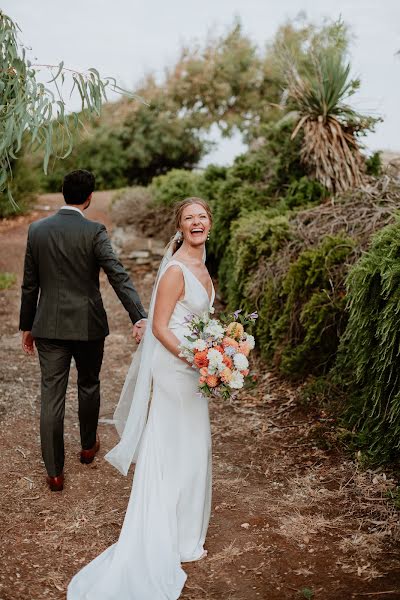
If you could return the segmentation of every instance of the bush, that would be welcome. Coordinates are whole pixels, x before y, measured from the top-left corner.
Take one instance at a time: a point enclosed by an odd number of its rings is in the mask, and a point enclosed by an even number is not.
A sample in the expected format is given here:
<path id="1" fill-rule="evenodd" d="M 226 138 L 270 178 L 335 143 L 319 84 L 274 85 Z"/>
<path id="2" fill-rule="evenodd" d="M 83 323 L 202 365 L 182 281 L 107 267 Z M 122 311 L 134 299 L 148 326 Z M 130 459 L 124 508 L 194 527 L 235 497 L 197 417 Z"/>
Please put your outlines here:
<path id="1" fill-rule="evenodd" d="M 185 170 L 173 169 L 168 173 L 154 178 L 150 186 L 150 190 L 156 204 L 169 207 L 172 207 L 175 202 L 182 200 L 187 197 L 194 196 L 201 196 L 202 188 L 203 175 L 192 171 Z"/>
<path id="2" fill-rule="evenodd" d="M 43 190 L 51 192 L 60 192 L 65 174 L 76 169 L 88 169 L 96 175 L 96 189 L 100 190 L 105 189 L 121 188 L 130 184 L 126 175 L 128 165 L 127 156 L 123 151 L 118 130 L 111 131 L 104 128 L 98 128 L 94 137 L 87 137 L 76 143 L 72 152 L 66 159 L 56 161 L 49 165 L 48 175 L 41 173 L 41 183 Z"/>
<path id="3" fill-rule="evenodd" d="M 377 463 L 384 463 L 398 458 L 400 445 L 400 246 L 400 218 L 396 223 L 388 226 L 374 236 L 370 250 L 363 255 L 350 272 L 347 281 L 349 301 L 349 321 L 341 342 L 338 356 L 334 371 L 335 378 L 344 385 L 349 394 L 349 401 L 345 416 L 348 426 L 356 430 L 358 447 L 365 451 L 367 460 Z"/>
<path id="4" fill-rule="evenodd" d="M 273 207 L 277 207 L 281 202 L 281 213 L 288 209 L 281 201 L 292 182 L 305 175 L 299 159 L 299 140 L 292 140 L 291 135 L 293 128 L 293 123 L 291 119 L 285 119 L 277 123 L 264 127 L 260 133 L 261 137 L 257 147 L 236 159 L 232 167 L 227 171 L 225 182 L 220 185 L 215 204 L 214 224 L 210 247 L 217 260 L 221 259 L 228 245 L 230 236 L 230 227 L 233 221 L 242 215 L 251 211 Z"/>
<path id="5" fill-rule="evenodd" d="M 199 134 L 187 121 L 163 107 L 161 103 L 155 101 L 149 106 L 139 106 L 134 113 L 110 123 L 105 119 L 89 123 L 87 132 L 82 140 L 77 138 L 72 152 L 65 160 L 58 160 L 50 164 L 48 176 L 41 175 L 42 188 L 48 191 L 59 191 L 65 173 L 76 168 L 86 168 L 96 175 L 96 189 L 111 189 L 134 185 L 148 185 L 153 178 L 174 168 L 191 169 L 196 165 L 208 148 L 207 143 L 200 139 Z M 40 156 L 35 166 L 39 172 L 41 165 Z"/>
<path id="6" fill-rule="evenodd" d="M 344 278 L 347 271 L 346 263 L 353 251 L 355 242 L 343 234 L 323 237 L 320 243 L 313 248 L 305 246 L 294 226 L 291 213 L 281 214 L 275 209 L 255 211 L 238 219 L 232 226 L 230 243 L 220 265 L 220 285 L 230 309 L 243 308 L 247 313 L 257 309 L 260 316 L 256 324 L 256 335 L 261 354 L 279 368 L 282 373 L 297 378 L 313 373 L 317 375 L 327 373 L 334 362 L 340 337 L 346 325 Z"/>
<path id="7" fill-rule="evenodd" d="M 10 182 L 10 187 L 15 205 L 12 203 L 6 193 L 0 193 L 0 218 L 11 217 L 25 213 L 31 206 L 37 195 L 39 187 L 39 179 L 36 172 L 32 168 L 31 162 L 28 157 L 22 157 L 12 162 L 12 179 Z"/>
<path id="8" fill-rule="evenodd" d="M 111 208 L 111 212 L 113 220 L 119 227 L 127 227 L 131 226 L 140 234 L 146 237 L 152 237 L 160 239 L 166 242 L 170 239 L 174 232 L 173 212 L 170 207 L 155 204 L 149 188 L 136 186 L 129 188 L 125 188 L 116 192 L 113 197 Z"/>
<path id="9" fill-rule="evenodd" d="M 279 313 L 267 325 L 271 339 L 271 348 L 282 372 L 297 377 L 310 373 L 319 374 L 327 372 L 333 364 L 341 335 L 345 327 L 345 296 L 343 285 L 342 267 L 354 246 L 354 240 L 341 236 L 328 236 L 323 238 L 319 246 L 303 250 L 289 268 L 283 279 L 281 291 L 279 295 Z"/>
<path id="10" fill-rule="evenodd" d="M 367 174 L 371 176 L 378 177 L 382 172 L 382 167 L 381 152 L 374 152 L 371 156 L 367 158 L 365 162 L 366 166 L 366 170 Z"/>
<path id="11" fill-rule="evenodd" d="M 309 205 L 318 204 L 328 197 L 328 190 L 318 182 L 307 177 L 308 176 L 304 176 L 299 179 L 292 182 L 289 186 L 286 194 L 283 200 L 283 205 L 290 209 L 298 207 L 305 207 Z"/>

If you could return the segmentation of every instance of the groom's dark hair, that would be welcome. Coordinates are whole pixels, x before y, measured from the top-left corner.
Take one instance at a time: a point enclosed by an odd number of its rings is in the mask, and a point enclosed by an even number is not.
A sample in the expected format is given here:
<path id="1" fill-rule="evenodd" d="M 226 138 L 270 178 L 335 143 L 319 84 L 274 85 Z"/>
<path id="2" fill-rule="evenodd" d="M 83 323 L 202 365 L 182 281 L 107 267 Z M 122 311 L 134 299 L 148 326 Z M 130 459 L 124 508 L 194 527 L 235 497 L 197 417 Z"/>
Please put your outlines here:
<path id="1" fill-rule="evenodd" d="M 89 171 L 83 169 L 79 169 L 69 173 L 64 177 L 62 189 L 63 194 L 66 204 L 76 204 L 74 205 L 84 204 L 85 202 L 95 189 L 95 176 Z"/>

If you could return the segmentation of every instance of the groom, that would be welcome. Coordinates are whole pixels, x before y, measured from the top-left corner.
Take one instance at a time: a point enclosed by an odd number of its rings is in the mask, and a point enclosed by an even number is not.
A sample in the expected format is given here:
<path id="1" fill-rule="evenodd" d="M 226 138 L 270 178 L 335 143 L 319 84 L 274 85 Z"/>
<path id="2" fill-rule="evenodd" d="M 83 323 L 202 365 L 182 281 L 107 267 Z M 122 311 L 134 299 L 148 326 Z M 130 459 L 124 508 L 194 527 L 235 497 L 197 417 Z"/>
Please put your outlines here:
<path id="1" fill-rule="evenodd" d="M 41 411 L 40 428 L 42 455 L 48 475 L 47 482 L 51 491 L 62 491 L 64 482 L 64 427 L 65 397 L 71 361 L 74 357 L 78 375 L 78 393 L 81 446 L 80 459 L 82 463 L 90 463 L 99 449 L 97 430 L 100 401 L 100 388 L 99 375 L 103 357 L 104 341 L 109 332 L 107 319 L 99 289 L 99 270 L 103 269 L 133 323 L 133 335 L 139 342 L 144 331 L 146 314 L 131 280 L 114 253 L 104 225 L 85 218 L 82 211 L 89 207 L 96 182 L 93 174 L 85 170 L 77 170 L 65 175 L 62 192 L 66 203 L 55 215 L 33 223 L 29 228 L 25 259 L 19 327 L 22 332 L 23 351 L 33 355 L 35 344 L 38 350 L 41 372 Z"/>

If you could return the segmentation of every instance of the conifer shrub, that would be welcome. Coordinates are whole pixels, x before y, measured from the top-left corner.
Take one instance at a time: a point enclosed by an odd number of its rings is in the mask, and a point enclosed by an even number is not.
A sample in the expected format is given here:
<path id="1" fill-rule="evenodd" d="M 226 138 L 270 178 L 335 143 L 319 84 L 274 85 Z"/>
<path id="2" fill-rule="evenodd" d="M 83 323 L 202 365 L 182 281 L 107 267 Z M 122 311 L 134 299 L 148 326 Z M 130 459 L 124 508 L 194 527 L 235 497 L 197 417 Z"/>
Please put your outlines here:
<path id="1" fill-rule="evenodd" d="M 292 182 L 289 186 L 283 201 L 284 205 L 289 209 L 292 209 L 296 207 L 303 207 L 310 205 L 319 204 L 328 197 L 328 190 L 318 182 L 306 176 L 304 176 L 299 179 Z"/>
<path id="2" fill-rule="evenodd" d="M 320 243 L 312 247 L 306 246 L 293 225 L 293 213 L 280 214 L 276 208 L 254 211 L 237 219 L 231 228 L 229 245 L 220 263 L 219 276 L 220 287 L 230 308 L 235 309 L 239 307 L 248 313 L 257 308 L 260 316 L 256 324 L 256 333 L 259 350 L 263 356 L 273 362 L 281 372 L 292 377 L 303 377 L 310 373 L 320 374 L 327 372 L 334 362 L 340 337 L 346 324 L 344 279 L 347 272 L 347 260 L 351 262 L 355 241 L 344 234 L 323 237 Z"/>
<path id="3" fill-rule="evenodd" d="M 276 319 L 270 322 L 271 348 L 274 354 L 274 358 L 283 373 L 297 377 L 302 377 L 309 373 L 321 374 L 327 372 L 334 362 L 340 337 L 346 326 L 344 280 L 346 269 L 346 262 L 353 250 L 355 243 L 351 238 L 342 235 L 324 237 L 318 246 L 302 250 L 297 259 L 291 263 L 283 279 L 279 299 L 280 309 Z"/>
<path id="4" fill-rule="evenodd" d="M 341 382 L 348 392 L 348 403 L 344 417 L 350 429 L 354 430 L 355 434 L 354 444 L 365 453 L 366 461 L 376 463 L 384 463 L 399 459 L 400 439 L 400 217 L 395 222 L 377 233 L 370 248 L 353 267 L 348 275 L 347 284 L 349 318 L 346 330 L 341 340 L 336 364 L 333 372 L 334 380 Z"/>

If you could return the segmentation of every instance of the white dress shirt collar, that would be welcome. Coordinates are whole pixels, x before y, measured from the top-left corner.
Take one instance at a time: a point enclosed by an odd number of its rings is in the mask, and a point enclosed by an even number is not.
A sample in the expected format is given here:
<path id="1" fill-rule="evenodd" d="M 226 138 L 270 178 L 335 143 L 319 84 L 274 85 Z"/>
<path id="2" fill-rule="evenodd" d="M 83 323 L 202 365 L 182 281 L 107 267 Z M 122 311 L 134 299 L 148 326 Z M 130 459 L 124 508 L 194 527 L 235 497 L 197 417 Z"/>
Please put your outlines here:
<path id="1" fill-rule="evenodd" d="M 65 205 L 60 208 L 60 210 L 66 209 L 71 210 L 73 210 L 78 212 L 83 216 L 84 216 L 83 212 L 78 208 L 74 206 L 66 205 Z"/>

